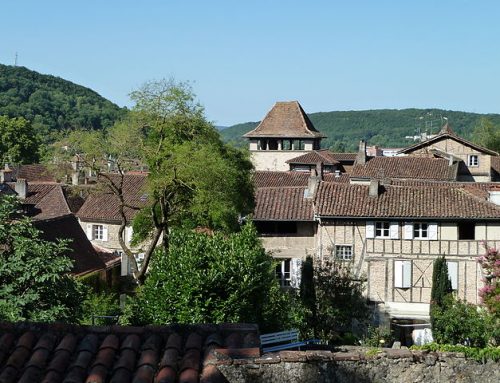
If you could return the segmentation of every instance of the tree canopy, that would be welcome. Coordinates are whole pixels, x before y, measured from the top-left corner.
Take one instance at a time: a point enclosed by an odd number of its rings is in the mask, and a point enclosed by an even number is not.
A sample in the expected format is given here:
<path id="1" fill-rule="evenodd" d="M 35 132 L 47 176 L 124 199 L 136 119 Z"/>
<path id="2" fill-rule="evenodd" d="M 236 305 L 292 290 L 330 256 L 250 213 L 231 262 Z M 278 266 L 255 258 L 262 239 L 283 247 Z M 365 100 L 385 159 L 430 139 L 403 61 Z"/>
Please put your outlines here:
<path id="1" fill-rule="evenodd" d="M 72 264 L 70 259 L 62 255 L 67 248 L 65 242 L 48 242 L 40 238 L 40 232 L 32 224 L 28 218 L 24 218 L 19 215 L 20 207 L 14 196 L 3 196 L 0 201 L 0 320 L 17 321 L 25 320 L 36 321 L 61 321 L 72 322 L 76 321 L 80 313 L 79 308 L 82 296 L 80 284 L 68 274 L 71 270 Z"/>
<path id="2" fill-rule="evenodd" d="M 38 151 L 39 139 L 30 122 L 21 117 L 11 119 L 5 116 L 0 116 L 0 149 L 1 161 L 4 163 L 27 164 L 35 163 L 39 160 Z"/>

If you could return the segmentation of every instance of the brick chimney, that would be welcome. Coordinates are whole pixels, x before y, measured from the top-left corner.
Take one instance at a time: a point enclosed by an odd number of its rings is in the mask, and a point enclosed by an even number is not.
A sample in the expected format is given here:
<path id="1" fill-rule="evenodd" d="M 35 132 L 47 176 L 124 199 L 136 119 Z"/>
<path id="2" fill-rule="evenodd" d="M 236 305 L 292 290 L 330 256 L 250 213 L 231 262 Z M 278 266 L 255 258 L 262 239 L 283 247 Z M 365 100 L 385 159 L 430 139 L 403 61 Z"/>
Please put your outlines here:
<path id="1" fill-rule="evenodd" d="M 0 170 L 0 182 L 12 182 L 12 173 L 13 173 L 9 166 L 10 165 L 6 163 L 4 169 Z"/>
<path id="2" fill-rule="evenodd" d="M 307 188 L 304 192 L 304 198 L 309 198 L 307 199 L 313 198 L 321 181 L 321 176 L 317 174 L 317 169 L 311 167 L 311 171 L 310 176 L 308 180 L 308 184 Z"/>
<path id="3" fill-rule="evenodd" d="M 362 139 L 359 143 L 359 149 L 357 154 L 355 163 L 358 164 L 364 165 L 366 162 L 366 156 L 367 158 L 366 151 L 366 142 L 363 140 Z"/>
<path id="4" fill-rule="evenodd" d="M 15 191 L 20 199 L 25 199 L 27 195 L 28 189 L 28 184 L 26 180 L 27 179 L 17 179 L 15 186 Z"/>
<path id="5" fill-rule="evenodd" d="M 376 179 L 372 179 L 370 182 L 369 189 L 369 196 L 372 197 L 377 197 L 379 196 L 380 188 L 380 181 Z"/>

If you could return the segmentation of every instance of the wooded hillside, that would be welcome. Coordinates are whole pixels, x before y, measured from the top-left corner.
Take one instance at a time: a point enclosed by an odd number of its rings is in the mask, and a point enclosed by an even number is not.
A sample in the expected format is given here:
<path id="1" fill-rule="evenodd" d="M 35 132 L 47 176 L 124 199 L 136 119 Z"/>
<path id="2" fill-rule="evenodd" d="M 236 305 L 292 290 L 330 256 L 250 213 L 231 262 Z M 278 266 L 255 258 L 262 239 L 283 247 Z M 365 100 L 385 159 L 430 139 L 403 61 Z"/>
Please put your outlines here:
<path id="1" fill-rule="evenodd" d="M 419 132 L 437 133 L 444 122 L 443 116 L 447 118 L 455 132 L 465 138 L 470 138 L 474 129 L 479 123 L 480 117 L 486 117 L 496 125 L 500 125 L 500 114 L 482 114 L 434 109 L 414 109 L 392 110 L 382 110 L 352 111 L 340 111 L 312 113 L 308 115 L 316 128 L 329 137 L 322 140 L 322 147 L 331 148 L 336 151 L 356 151 L 359 140 L 364 139 L 371 145 L 378 145 L 384 147 L 397 147 L 406 146 L 414 142 L 410 139 L 405 139 L 405 136 L 414 136 Z M 245 140 L 240 136 L 256 127 L 259 122 L 247 122 L 229 127 L 219 132 L 224 140 L 233 142 L 239 145 L 246 145 Z"/>

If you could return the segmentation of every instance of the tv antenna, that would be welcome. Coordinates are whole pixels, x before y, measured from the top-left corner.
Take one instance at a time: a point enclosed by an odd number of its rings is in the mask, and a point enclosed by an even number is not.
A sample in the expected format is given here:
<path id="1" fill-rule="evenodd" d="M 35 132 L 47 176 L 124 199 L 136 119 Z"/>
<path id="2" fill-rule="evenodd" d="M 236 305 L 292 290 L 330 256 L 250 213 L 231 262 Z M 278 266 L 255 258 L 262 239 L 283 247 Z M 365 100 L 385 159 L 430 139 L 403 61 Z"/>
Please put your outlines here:
<path id="1" fill-rule="evenodd" d="M 18 64 L 18 54 L 16 51 L 15 55 L 14 66 L 17 66 Z"/>

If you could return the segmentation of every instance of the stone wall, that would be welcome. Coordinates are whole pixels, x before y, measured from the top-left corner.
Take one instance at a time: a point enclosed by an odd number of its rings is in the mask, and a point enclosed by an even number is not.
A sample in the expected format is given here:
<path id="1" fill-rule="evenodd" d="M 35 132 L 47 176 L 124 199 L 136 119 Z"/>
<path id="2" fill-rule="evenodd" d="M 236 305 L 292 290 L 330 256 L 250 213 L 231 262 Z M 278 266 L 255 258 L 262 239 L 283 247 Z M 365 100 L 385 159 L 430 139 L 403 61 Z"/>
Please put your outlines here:
<path id="1" fill-rule="evenodd" d="M 262 356 L 241 358 L 237 356 L 233 358 L 225 354 L 219 354 L 217 358 L 212 359 L 210 363 L 215 365 L 225 378 L 227 382 L 234 383 L 262 382 L 289 383 L 337 383 L 400 382 L 476 382 L 487 383 L 500 381 L 500 363 L 489 361 L 484 364 L 466 358 L 460 353 L 441 353 L 418 351 L 412 351 L 404 349 L 385 349 L 359 350 L 351 349 L 350 351 L 333 353 L 329 351 L 282 351 L 278 353 L 269 353 Z"/>

